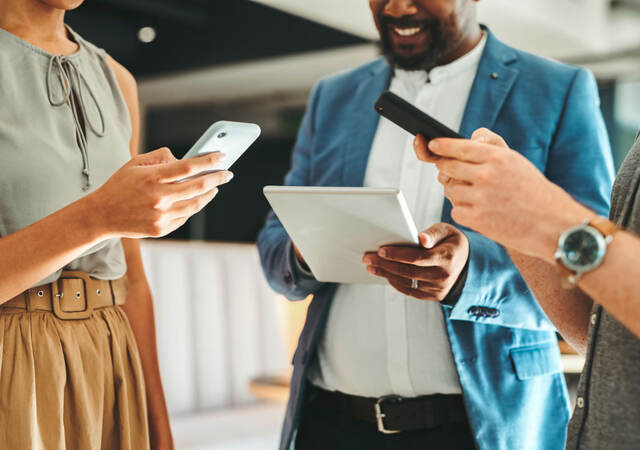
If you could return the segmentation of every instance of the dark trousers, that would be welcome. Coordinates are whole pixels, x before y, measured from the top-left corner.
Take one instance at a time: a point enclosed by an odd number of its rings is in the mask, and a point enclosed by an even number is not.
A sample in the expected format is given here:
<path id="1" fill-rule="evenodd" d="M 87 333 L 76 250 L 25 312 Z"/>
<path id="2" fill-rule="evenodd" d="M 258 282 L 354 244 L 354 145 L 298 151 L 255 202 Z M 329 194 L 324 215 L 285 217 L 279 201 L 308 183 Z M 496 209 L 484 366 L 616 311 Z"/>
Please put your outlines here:
<path id="1" fill-rule="evenodd" d="M 476 448 L 470 427 L 467 422 L 457 423 L 452 423 L 429 430 L 410 431 L 394 434 L 384 434 L 379 432 L 375 425 L 365 422 L 352 419 L 347 412 L 346 407 L 338 411 L 327 411 L 317 407 L 312 397 L 304 405 L 295 443 L 295 450 L 426 450 L 472 450 Z"/>

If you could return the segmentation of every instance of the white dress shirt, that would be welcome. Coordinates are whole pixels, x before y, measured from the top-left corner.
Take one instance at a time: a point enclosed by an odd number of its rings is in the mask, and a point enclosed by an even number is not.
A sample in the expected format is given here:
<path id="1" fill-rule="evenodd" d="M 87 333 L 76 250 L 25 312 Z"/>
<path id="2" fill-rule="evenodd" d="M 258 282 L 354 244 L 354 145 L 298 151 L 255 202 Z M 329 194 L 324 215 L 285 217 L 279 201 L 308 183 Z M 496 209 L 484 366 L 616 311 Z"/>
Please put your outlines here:
<path id="1" fill-rule="evenodd" d="M 341 284 L 338 288 L 330 310 L 326 328 L 319 344 L 316 362 L 310 372 L 310 381 L 319 388 L 367 397 L 379 397 L 392 394 L 407 397 L 435 394 L 453 394 L 461 391 L 449 342 L 441 305 L 435 302 L 423 301 L 403 295 L 388 285 Z M 437 171 L 434 165 L 419 162 L 414 153 L 412 136 L 388 120 L 381 117 L 373 143 L 366 171 L 364 185 L 368 187 L 392 187 L 401 188 L 419 231 L 441 221 L 445 190 L 437 180 Z M 459 130 L 470 93 L 486 41 L 484 35 L 481 42 L 470 52 L 452 63 L 432 69 L 428 74 L 424 71 L 411 72 L 395 70 L 389 89 L 454 130 Z"/>

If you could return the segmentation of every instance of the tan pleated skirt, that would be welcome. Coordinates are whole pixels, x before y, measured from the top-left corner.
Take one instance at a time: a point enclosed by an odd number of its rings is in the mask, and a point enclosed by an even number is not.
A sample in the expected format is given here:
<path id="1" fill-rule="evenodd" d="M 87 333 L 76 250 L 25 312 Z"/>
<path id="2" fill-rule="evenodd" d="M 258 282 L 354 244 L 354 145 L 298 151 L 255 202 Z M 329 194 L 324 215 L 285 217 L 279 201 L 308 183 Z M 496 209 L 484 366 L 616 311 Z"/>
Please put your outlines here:
<path id="1" fill-rule="evenodd" d="M 0 312 L 0 450 L 142 450 L 149 449 L 149 437 L 143 373 L 135 340 L 126 315 L 119 307 L 110 307 L 94 311 L 92 318 L 85 320 L 60 320 L 50 312 Z"/>

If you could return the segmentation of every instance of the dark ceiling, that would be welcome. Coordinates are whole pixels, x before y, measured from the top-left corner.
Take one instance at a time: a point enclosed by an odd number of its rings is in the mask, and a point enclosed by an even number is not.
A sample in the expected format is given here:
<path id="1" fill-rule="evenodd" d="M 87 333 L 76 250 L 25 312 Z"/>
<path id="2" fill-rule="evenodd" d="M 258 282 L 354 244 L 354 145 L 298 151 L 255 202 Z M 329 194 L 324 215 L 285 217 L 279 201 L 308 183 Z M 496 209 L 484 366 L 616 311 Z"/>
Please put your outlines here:
<path id="1" fill-rule="evenodd" d="M 87 0 L 80 8 L 68 14 L 67 22 L 86 39 L 105 49 L 137 76 L 155 75 L 213 65 L 336 47 L 364 42 L 359 38 L 247 0 Z M 146 44 L 139 41 L 137 35 L 140 28 L 149 25 L 157 30 L 157 38 L 153 42 Z"/>

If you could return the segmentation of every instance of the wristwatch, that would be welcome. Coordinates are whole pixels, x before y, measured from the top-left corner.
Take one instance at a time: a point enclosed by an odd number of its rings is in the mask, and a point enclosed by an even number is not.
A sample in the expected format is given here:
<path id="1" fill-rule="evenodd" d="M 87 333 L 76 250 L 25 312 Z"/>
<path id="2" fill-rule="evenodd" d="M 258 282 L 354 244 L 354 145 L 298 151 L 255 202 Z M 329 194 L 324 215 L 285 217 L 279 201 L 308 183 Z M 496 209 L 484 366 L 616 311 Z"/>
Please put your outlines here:
<path id="1" fill-rule="evenodd" d="M 558 246 L 555 256 L 558 266 L 565 276 L 563 284 L 566 288 L 575 287 L 582 275 L 599 267 L 605 258 L 607 247 L 613 239 L 613 235 L 617 229 L 617 225 L 602 217 L 597 217 L 591 220 L 587 219 L 579 225 L 571 228 L 562 233 L 559 239 Z"/>

